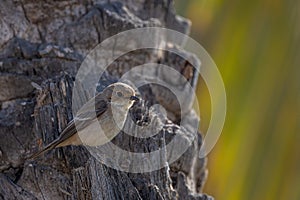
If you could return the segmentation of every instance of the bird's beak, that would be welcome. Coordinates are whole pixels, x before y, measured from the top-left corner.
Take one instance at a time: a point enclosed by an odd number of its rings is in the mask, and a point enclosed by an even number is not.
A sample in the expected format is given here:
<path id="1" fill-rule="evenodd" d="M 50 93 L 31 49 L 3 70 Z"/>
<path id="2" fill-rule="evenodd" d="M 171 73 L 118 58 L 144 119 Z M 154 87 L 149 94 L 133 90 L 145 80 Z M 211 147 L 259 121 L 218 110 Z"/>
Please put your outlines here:
<path id="1" fill-rule="evenodd" d="M 139 101 L 140 99 L 136 96 L 132 96 L 131 95 L 130 100 L 136 101 Z"/>

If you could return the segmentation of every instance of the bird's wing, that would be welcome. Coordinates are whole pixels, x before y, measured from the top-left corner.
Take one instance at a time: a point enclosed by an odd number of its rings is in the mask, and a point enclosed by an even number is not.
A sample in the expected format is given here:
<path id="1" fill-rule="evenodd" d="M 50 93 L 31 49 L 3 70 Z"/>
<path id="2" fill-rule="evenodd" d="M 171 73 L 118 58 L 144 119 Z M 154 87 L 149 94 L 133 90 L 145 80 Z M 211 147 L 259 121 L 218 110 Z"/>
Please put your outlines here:
<path id="1" fill-rule="evenodd" d="M 63 130 L 58 139 L 62 142 L 66 140 L 72 136 L 77 133 L 77 130 L 81 130 L 90 125 L 93 120 L 97 117 L 102 114 L 107 110 L 108 106 L 108 101 L 104 98 L 102 98 L 101 93 L 100 93 L 86 103 L 81 107 L 77 113 L 75 118 L 71 121 L 68 123 L 67 127 Z"/>
<path id="2" fill-rule="evenodd" d="M 67 126 L 62 132 L 59 138 L 58 139 L 62 142 L 69 138 L 78 132 L 77 131 L 77 130 L 81 130 L 90 125 L 93 120 L 97 117 L 101 115 L 106 111 L 108 107 L 108 103 L 106 100 L 102 99 L 97 99 L 94 101 L 89 101 L 85 104 L 82 107 L 73 120 L 69 122 Z"/>
<path id="3" fill-rule="evenodd" d="M 98 94 L 93 98 L 83 105 L 76 114 L 75 119 L 79 121 L 86 121 L 84 120 L 94 119 L 97 115 L 97 117 L 107 110 L 109 104 L 106 98 L 103 98 L 102 93 L 101 93 L 99 94 Z"/>
<path id="4" fill-rule="evenodd" d="M 107 110 L 109 104 L 107 100 L 101 96 L 101 92 L 99 94 L 82 106 L 78 112 L 75 119 L 76 123 L 75 124 L 74 119 L 69 122 L 65 129 L 61 132 L 60 136 L 40 151 L 30 157 L 30 159 L 35 158 L 44 153 L 52 149 L 53 149 L 63 143 L 69 144 L 66 141 L 77 133 L 77 129 L 82 129 L 88 126 L 92 121 L 92 120 L 101 115 Z M 65 145 L 60 145 L 63 146 L 67 146 Z"/>

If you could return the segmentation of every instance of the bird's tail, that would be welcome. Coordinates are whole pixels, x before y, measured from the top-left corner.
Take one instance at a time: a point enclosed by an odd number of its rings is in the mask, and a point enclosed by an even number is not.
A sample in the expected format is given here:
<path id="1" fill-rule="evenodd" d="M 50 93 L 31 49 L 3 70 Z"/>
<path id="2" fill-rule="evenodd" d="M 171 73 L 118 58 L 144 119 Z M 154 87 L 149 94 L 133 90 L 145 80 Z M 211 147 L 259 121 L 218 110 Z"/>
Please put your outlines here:
<path id="1" fill-rule="evenodd" d="M 48 145 L 38 152 L 29 157 L 28 159 L 34 159 L 47 152 L 50 150 L 51 150 L 58 146 L 60 142 L 59 140 L 56 140 L 54 141 Z"/>

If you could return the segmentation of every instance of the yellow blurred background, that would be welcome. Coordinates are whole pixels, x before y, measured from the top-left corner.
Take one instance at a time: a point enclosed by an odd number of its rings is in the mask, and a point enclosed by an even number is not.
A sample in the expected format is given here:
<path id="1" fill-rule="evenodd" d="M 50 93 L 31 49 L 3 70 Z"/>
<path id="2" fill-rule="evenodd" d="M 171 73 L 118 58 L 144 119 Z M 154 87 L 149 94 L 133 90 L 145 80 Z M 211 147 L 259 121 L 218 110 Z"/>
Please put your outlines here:
<path id="1" fill-rule="evenodd" d="M 300 0 L 254 0 L 250 1 L 242 0 L 175 0 L 175 4 L 178 14 L 190 19 L 192 23 L 191 36 L 199 42 L 209 53 L 217 65 L 222 75 L 227 93 L 227 117 L 221 137 L 213 150 L 209 155 L 208 165 L 209 173 L 204 192 L 210 194 L 219 200 L 300 200 L 300 147 L 300 96 Z M 197 92 L 201 111 L 201 130 L 205 132 L 209 123 L 210 113 L 210 99 L 204 83 L 200 80 Z"/>

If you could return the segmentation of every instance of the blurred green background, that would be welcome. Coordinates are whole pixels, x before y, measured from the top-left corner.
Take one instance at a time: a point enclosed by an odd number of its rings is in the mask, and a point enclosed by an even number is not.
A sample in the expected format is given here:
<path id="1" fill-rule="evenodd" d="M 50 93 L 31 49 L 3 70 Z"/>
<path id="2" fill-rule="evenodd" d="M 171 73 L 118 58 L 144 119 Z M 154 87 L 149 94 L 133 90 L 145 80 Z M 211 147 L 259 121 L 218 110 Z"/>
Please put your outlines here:
<path id="1" fill-rule="evenodd" d="M 208 52 L 216 63 L 222 75 L 225 84 L 227 95 L 227 117 L 222 134 L 215 148 L 209 155 L 208 165 L 209 173 L 204 192 L 212 195 L 219 200 L 300 200 L 300 147 L 300 78 L 300 0 L 255 0 L 251 1 L 239 0 L 224 1 L 220 0 L 175 0 L 177 13 L 191 20 L 192 24 L 191 36 L 199 42 Z M 197 92 L 201 110 L 201 130 L 205 132 L 209 123 L 210 113 L 210 98 L 204 83 L 200 80 Z"/>

